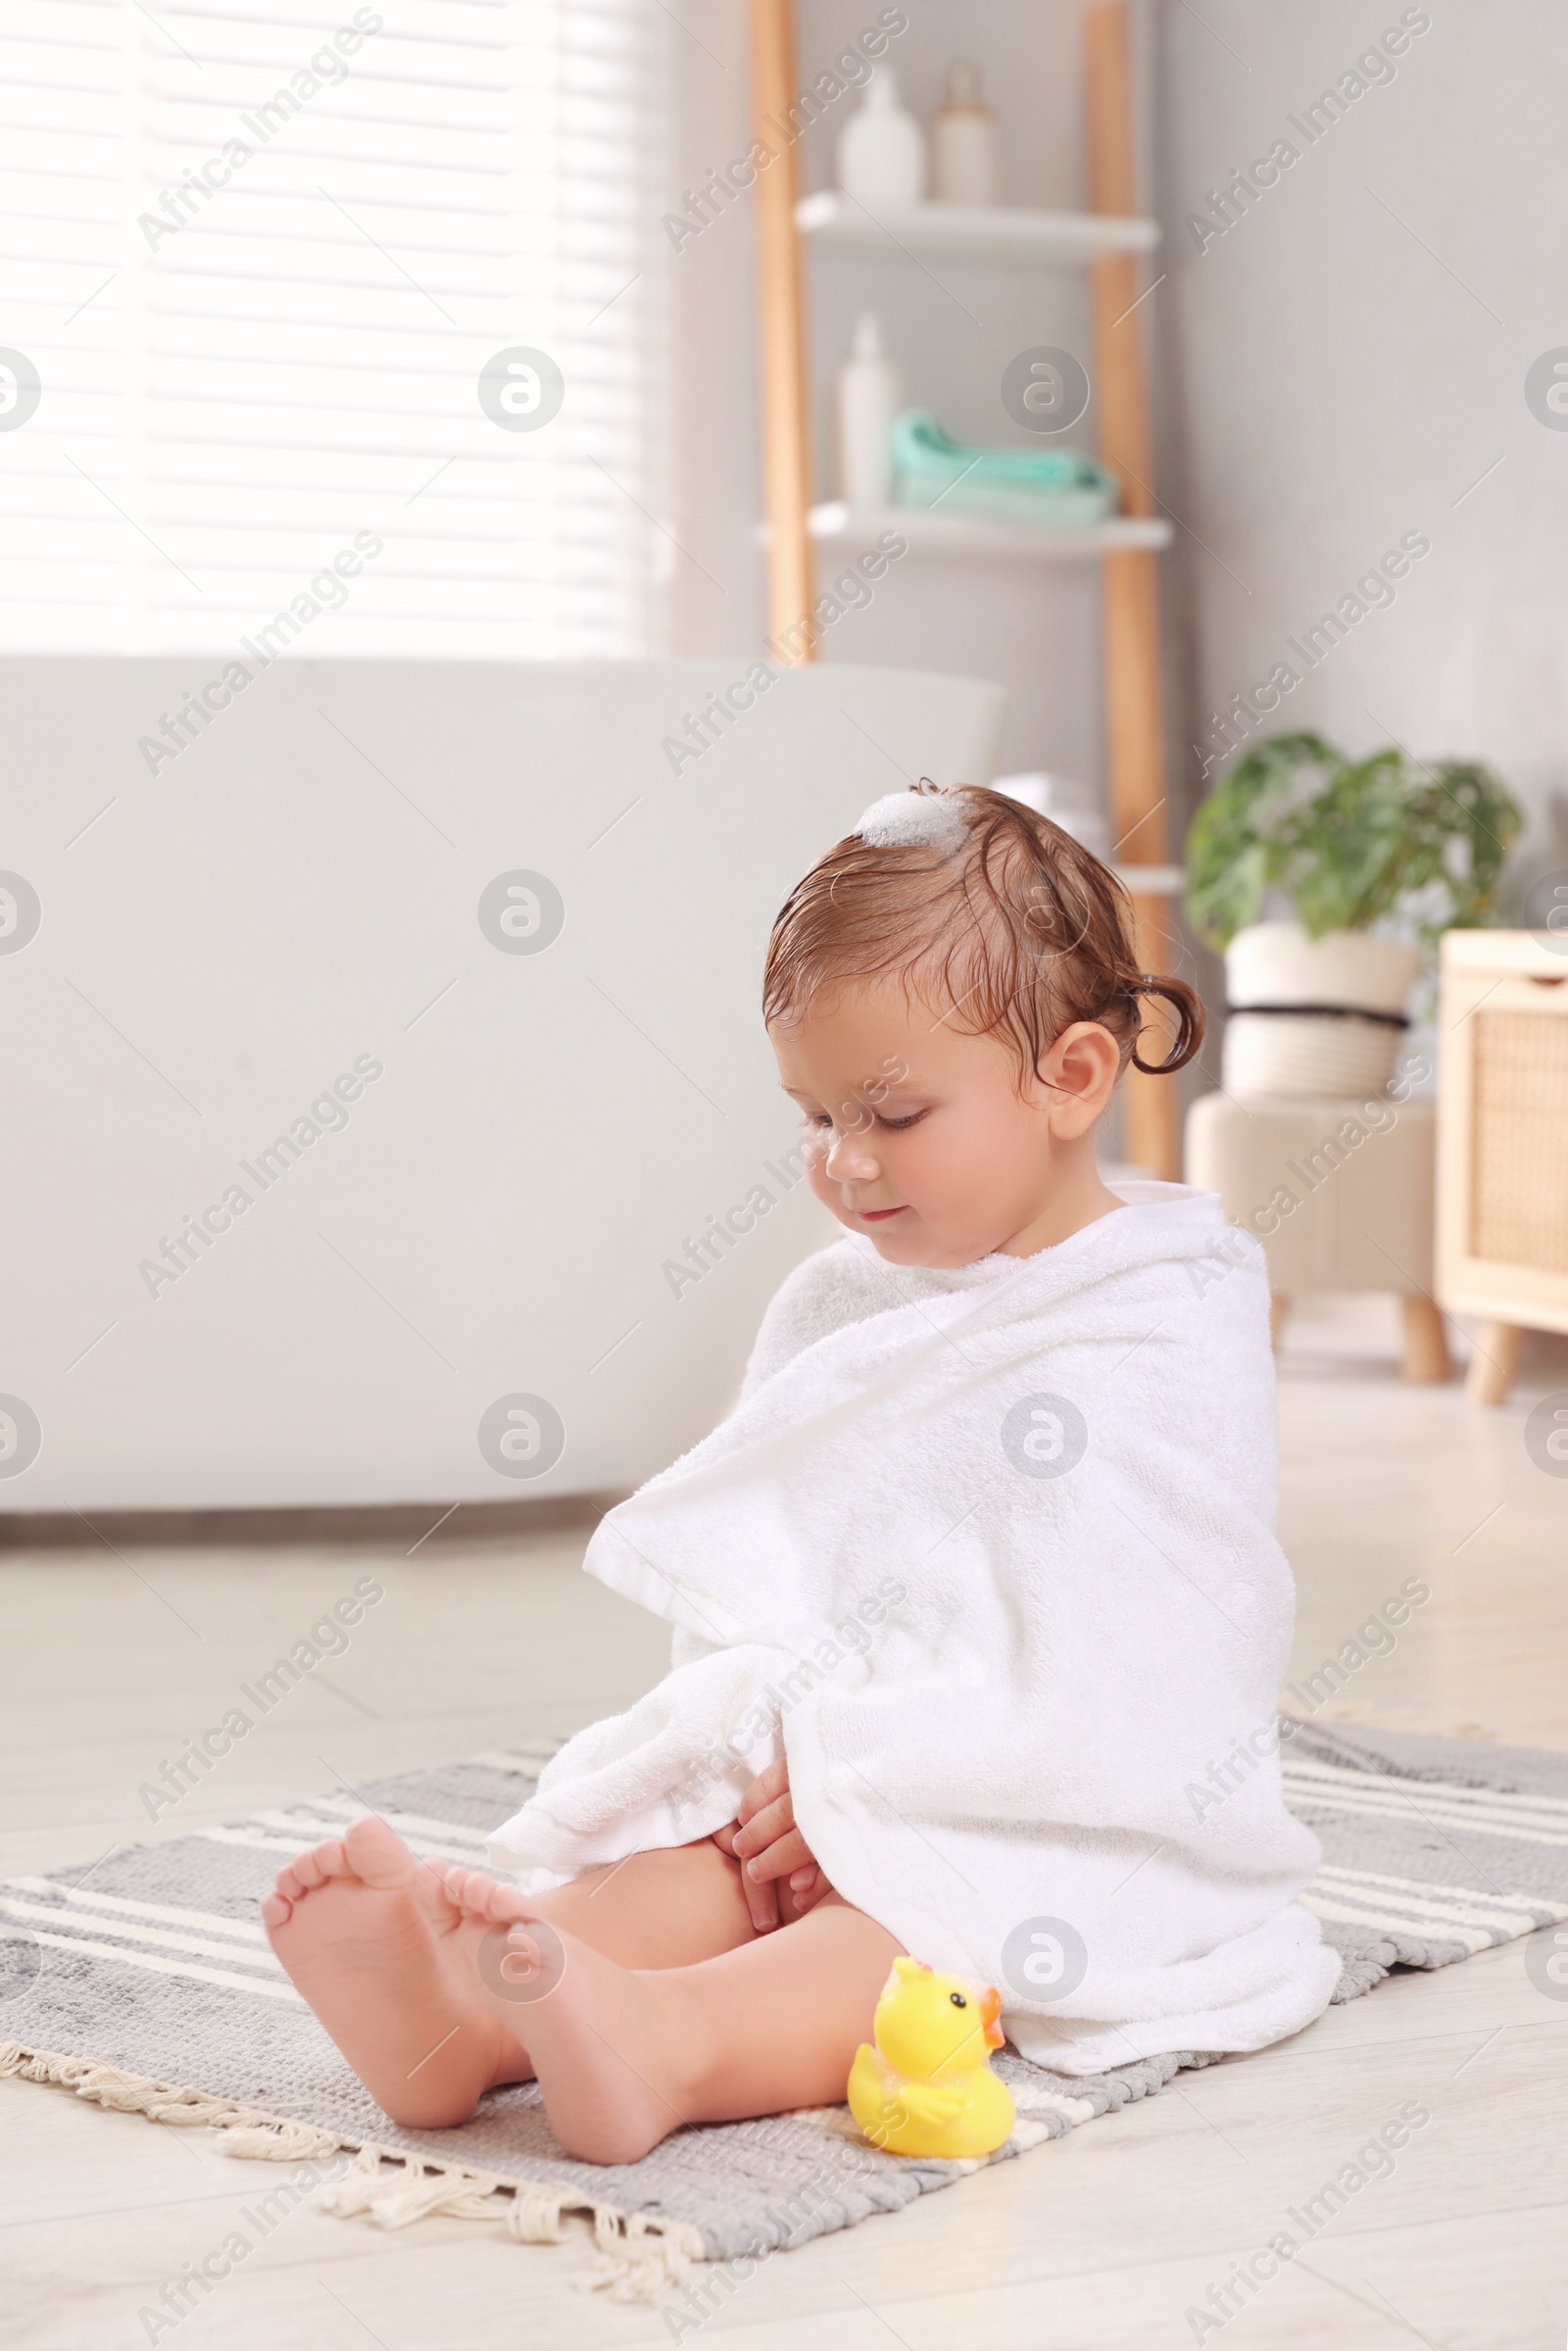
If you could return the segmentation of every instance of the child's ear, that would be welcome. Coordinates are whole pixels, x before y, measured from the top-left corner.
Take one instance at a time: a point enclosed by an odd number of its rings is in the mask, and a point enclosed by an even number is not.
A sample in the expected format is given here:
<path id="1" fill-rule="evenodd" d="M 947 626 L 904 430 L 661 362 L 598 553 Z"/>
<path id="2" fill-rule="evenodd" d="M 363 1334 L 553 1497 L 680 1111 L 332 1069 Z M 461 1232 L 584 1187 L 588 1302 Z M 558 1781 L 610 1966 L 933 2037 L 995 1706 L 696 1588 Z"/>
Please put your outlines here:
<path id="1" fill-rule="evenodd" d="M 1052 1126 L 1063 1140 L 1074 1140 L 1089 1131 L 1108 1103 L 1120 1073 L 1120 1049 L 1111 1034 L 1098 1022 L 1079 1021 L 1069 1025 L 1042 1057 L 1039 1074 L 1046 1089 Z"/>

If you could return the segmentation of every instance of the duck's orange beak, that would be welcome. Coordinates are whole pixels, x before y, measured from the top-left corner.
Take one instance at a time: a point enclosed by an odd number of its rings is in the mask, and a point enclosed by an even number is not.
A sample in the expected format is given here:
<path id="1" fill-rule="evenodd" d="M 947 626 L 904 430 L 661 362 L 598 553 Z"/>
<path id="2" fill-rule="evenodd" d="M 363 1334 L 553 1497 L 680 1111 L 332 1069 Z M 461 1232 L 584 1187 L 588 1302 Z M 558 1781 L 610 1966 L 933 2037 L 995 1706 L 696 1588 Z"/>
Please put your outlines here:
<path id="1" fill-rule="evenodd" d="M 988 2048 L 995 2049 L 1004 2046 L 1005 2036 L 1000 2027 L 999 2020 L 1002 2006 L 1000 1992 L 994 1987 L 987 1987 L 982 1996 L 980 2007 L 985 2030 L 985 2041 Z"/>

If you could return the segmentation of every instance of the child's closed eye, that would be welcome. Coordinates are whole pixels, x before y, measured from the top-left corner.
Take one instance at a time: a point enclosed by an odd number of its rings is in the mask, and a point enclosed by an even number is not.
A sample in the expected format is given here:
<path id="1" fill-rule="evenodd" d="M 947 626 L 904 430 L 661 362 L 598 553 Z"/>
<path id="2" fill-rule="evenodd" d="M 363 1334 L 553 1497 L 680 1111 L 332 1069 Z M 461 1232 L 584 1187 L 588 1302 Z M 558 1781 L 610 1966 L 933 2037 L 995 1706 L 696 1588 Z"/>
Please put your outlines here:
<path id="1" fill-rule="evenodd" d="M 919 1122 L 927 1113 L 924 1107 L 899 1117 L 890 1117 L 882 1113 L 848 1121 L 845 1132 L 861 1131 L 870 1123 L 889 1131 L 902 1131 Z M 805 1123 L 808 1130 L 822 1135 L 834 1130 L 835 1122 L 831 1114 L 825 1112 L 806 1113 Z"/>

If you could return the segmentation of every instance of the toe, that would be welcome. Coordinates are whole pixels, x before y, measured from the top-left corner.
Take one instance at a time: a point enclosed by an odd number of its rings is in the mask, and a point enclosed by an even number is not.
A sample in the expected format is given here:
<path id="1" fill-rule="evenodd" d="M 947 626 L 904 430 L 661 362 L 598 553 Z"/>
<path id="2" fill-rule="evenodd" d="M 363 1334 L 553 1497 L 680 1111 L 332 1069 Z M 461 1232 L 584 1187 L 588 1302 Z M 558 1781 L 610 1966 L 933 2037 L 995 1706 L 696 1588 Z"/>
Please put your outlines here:
<path id="1" fill-rule="evenodd" d="M 532 1916 L 532 1908 L 514 1886 L 502 1885 L 485 1873 L 454 1867 L 446 1873 L 446 1887 L 450 1896 L 469 1917 L 493 1924 L 509 1924 Z"/>
<path id="2" fill-rule="evenodd" d="M 536 1915 L 533 1903 L 515 1886 L 493 1881 L 488 1881 L 487 1914 L 495 1923 L 506 1924 L 532 1922 Z"/>
<path id="3" fill-rule="evenodd" d="M 279 1872 L 275 1881 L 275 1892 L 287 1904 L 299 1899 L 306 1889 L 294 1866 L 289 1865 Z"/>
<path id="4" fill-rule="evenodd" d="M 519 1916 L 518 1910 L 509 1902 L 515 1891 L 487 1876 L 482 1879 L 482 1906 L 484 1916 L 493 1923 L 510 1924 Z"/>
<path id="5" fill-rule="evenodd" d="M 262 1895 L 260 1903 L 260 1910 L 263 1923 L 270 1930 L 275 1930 L 287 1924 L 292 1912 L 292 1902 L 280 1891 L 274 1890 Z"/>
<path id="6" fill-rule="evenodd" d="M 483 1919 L 488 1917 L 486 1902 L 492 1882 L 484 1873 L 461 1867 L 453 1867 L 446 1873 L 446 1885 L 449 1895 L 467 1915 Z"/>
<path id="7" fill-rule="evenodd" d="M 330 1837 L 320 1845 L 311 1845 L 311 1852 L 301 1852 L 293 1862 L 301 1883 L 312 1889 L 325 1884 L 327 1879 L 341 1879 L 349 1874 L 340 1837 Z"/>
<path id="8" fill-rule="evenodd" d="M 386 1891 L 413 1886 L 416 1864 L 413 1853 L 382 1817 L 368 1814 L 350 1824 L 341 1842 L 348 1870 L 370 1886 Z"/>
<path id="9" fill-rule="evenodd" d="M 432 1925 L 442 1932 L 448 1932 L 458 1925 L 462 1917 L 461 1883 L 466 1874 L 460 1869 L 454 1869 L 432 1857 L 425 1857 L 416 1867 L 414 1876 L 414 1892 L 419 1907 Z"/>

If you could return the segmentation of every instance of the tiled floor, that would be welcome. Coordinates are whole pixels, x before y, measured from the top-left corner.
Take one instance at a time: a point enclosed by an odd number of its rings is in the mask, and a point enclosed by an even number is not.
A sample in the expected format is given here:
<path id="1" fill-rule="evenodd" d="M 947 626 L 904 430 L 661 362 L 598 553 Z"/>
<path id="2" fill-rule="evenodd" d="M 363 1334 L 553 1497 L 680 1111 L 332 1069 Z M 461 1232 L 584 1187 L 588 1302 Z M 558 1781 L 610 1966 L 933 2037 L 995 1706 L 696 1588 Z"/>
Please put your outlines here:
<path id="1" fill-rule="evenodd" d="M 891 2217 L 773 2259 L 718 2305 L 701 2331 L 760 2351 L 1152 2351 L 1224 2336 L 1224 2351 L 1313 2345 L 1344 2351 L 1561 2351 L 1568 2329 L 1568 2011 L 1534 1988 L 1518 1943 L 1435 1977 L 1399 1979 L 1278 2049 L 1184 2078 L 1163 2095 Z M 581 1541 L 557 1535 L 527 1544 L 431 1541 L 408 1560 L 395 1548 L 0 1554 L 0 1623 L 7 1673 L 0 1869 L 13 1872 L 94 1855 L 116 1838 L 147 1833 L 136 1788 L 357 1579 L 372 1571 L 387 1589 L 347 1651 L 283 1702 L 160 1831 L 582 1722 L 627 1701 L 662 1669 L 665 1632 L 574 1572 Z M 1289 1334 L 1282 1385 L 1283 1530 L 1301 1587 L 1295 1677 L 1314 1671 L 1407 1576 L 1432 1587 L 1394 1649 L 1356 1669 L 1323 1713 L 1568 1748 L 1568 1485 L 1541 1474 L 1521 1442 L 1526 1408 L 1544 1387 L 1568 1389 L 1568 1355 L 1538 1354 L 1516 1402 L 1493 1415 L 1467 1405 L 1460 1389 L 1409 1390 L 1395 1373 L 1393 1313 L 1375 1301 L 1351 1315 L 1302 1315 Z M 212 2249 L 258 2188 L 259 2167 L 231 2163 L 209 2138 L 88 2108 L 56 2089 L 0 2082 L 0 2329 L 30 2351 L 126 2351 L 151 2339 L 139 2312 L 172 2277 Z M 663 2317 L 574 2291 L 591 2265 L 585 2238 L 557 2249 L 513 2246 L 489 2224 L 426 2222 L 393 2235 L 303 2211 L 292 2216 L 177 2330 L 179 2350 L 481 2351 L 670 2342 Z M 1186 2315 L 1408 2099 L 1431 2110 L 1389 2177 L 1376 2180 L 1225 2327 L 1200 2331 Z"/>

